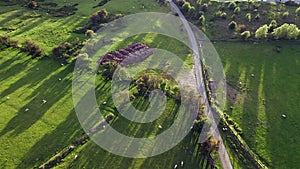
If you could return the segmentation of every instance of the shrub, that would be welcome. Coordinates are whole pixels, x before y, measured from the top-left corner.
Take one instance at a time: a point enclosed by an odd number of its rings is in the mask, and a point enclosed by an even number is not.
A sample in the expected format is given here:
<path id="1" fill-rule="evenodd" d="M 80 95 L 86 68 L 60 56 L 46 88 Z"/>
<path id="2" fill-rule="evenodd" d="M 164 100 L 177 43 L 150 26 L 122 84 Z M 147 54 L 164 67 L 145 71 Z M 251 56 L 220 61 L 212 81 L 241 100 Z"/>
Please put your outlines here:
<path id="1" fill-rule="evenodd" d="M 190 10 L 191 6 L 189 2 L 185 2 L 182 6 L 182 8 L 184 12 L 188 12 Z"/>
<path id="2" fill-rule="evenodd" d="M 228 25 L 228 28 L 231 30 L 236 30 L 237 26 L 237 23 L 235 21 L 231 21 Z"/>
<path id="3" fill-rule="evenodd" d="M 24 52 L 28 52 L 31 56 L 32 54 L 32 58 L 40 57 L 44 55 L 44 53 L 43 49 L 33 42 L 34 41 L 28 40 L 24 40 L 26 41 L 22 43 L 22 48 L 20 49 Z"/>
<path id="4" fill-rule="evenodd" d="M 32 9 L 36 9 L 38 7 L 38 3 L 35 1 L 30 1 L 27 5 L 28 8 Z"/>
<path id="5" fill-rule="evenodd" d="M 87 36 L 90 38 L 94 36 L 95 34 L 93 30 L 87 30 L 85 34 Z"/>
<path id="6" fill-rule="evenodd" d="M 71 44 L 67 42 L 63 43 L 65 44 L 60 45 L 57 47 L 56 47 L 52 50 L 52 54 L 56 57 L 58 58 L 62 58 L 64 54 L 65 53 L 69 50 L 71 49 Z"/>
<path id="7" fill-rule="evenodd" d="M 259 20 L 260 18 L 260 14 L 257 14 L 255 17 L 256 20 Z"/>
<path id="8" fill-rule="evenodd" d="M 245 31 L 240 34 L 240 35 L 243 40 L 246 40 L 250 38 L 251 34 L 251 32 L 249 31 Z"/>
<path id="9" fill-rule="evenodd" d="M 237 6 L 238 5 L 234 2 L 230 2 L 228 6 L 229 9 L 234 10 Z"/>
<path id="10" fill-rule="evenodd" d="M 295 11 L 296 16 L 300 16 L 300 7 L 298 7 Z"/>
<path id="11" fill-rule="evenodd" d="M 284 12 L 282 17 L 285 18 L 287 18 L 289 16 L 289 12 L 287 11 L 288 12 Z"/>
<path id="12" fill-rule="evenodd" d="M 259 39 L 263 39 L 267 38 L 268 32 L 268 28 L 269 30 L 268 24 L 267 26 L 266 24 L 262 26 L 256 30 L 255 34 L 255 38 Z"/>
<path id="13" fill-rule="evenodd" d="M 204 12 L 207 12 L 208 8 L 208 4 L 206 3 L 205 3 L 201 6 L 201 10 Z"/>
<path id="14" fill-rule="evenodd" d="M 277 21 L 276 20 L 272 20 L 269 25 L 269 32 L 273 32 L 273 31 L 277 26 Z"/>
<path id="15" fill-rule="evenodd" d="M 249 23 L 250 22 L 252 21 L 252 17 L 251 13 L 247 13 L 246 16 L 246 17 Z"/>
<path id="16" fill-rule="evenodd" d="M 201 26 L 205 25 L 205 16 L 203 15 L 199 18 L 199 22 Z"/>
<path id="17" fill-rule="evenodd" d="M 286 23 L 284 24 L 279 27 L 275 29 L 274 30 L 272 34 L 273 35 L 275 39 L 297 39 L 299 35 L 300 31 L 298 27 L 297 26 L 293 24 L 288 24 Z"/>
<path id="18" fill-rule="evenodd" d="M 236 7 L 234 10 L 235 15 L 236 14 L 240 13 L 241 10 L 240 7 Z"/>
<path id="19" fill-rule="evenodd" d="M 92 24 L 96 24 L 94 25 L 105 22 L 107 21 L 108 13 L 106 10 L 107 9 L 104 9 L 95 13 L 90 17 L 90 22 L 91 20 Z"/>
<path id="20" fill-rule="evenodd" d="M 218 11 L 215 13 L 215 18 L 219 18 L 226 19 L 227 15 L 227 13 L 226 12 Z"/>
<path id="21" fill-rule="evenodd" d="M 239 25 L 238 28 L 238 29 L 241 33 L 246 31 L 247 29 L 246 25 L 242 24 L 243 25 Z"/>
<path id="22" fill-rule="evenodd" d="M 0 50 L 2 50 L 6 48 L 13 47 L 17 48 L 18 46 L 18 42 L 17 40 L 13 40 L 8 36 L 0 36 Z"/>

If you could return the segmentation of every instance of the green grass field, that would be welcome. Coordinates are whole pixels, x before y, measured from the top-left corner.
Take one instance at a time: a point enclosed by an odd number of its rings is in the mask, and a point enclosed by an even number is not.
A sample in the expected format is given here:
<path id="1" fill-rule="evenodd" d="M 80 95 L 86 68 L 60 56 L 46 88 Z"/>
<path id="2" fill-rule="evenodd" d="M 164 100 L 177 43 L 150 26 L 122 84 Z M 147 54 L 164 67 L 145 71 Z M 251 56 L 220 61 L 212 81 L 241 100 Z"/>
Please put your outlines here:
<path id="1" fill-rule="evenodd" d="M 298 121 L 300 120 L 298 115 L 299 109 L 299 97 L 300 89 L 298 84 L 300 83 L 299 72 L 300 57 L 299 42 L 294 41 L 292 42 L 284 41 L 286 42 L 262 42 L 258 44 L 248 43 L 225 43 L 217 42 L 215 46 L 222 60 L 227 78 L 227 82 L 231 85 L 237 88 L 241 87 L 234 102 L 228 102 L 227 112 L 240 126 L 243 130 L 242 136 L 253 150 L 272 168 L 297 168 L 299 165 L 299 147 L 297 143 L 300 140 L 299 135 L 296 134 L 299 129 Z M 278 53 L 273 50 L 277 46 L 281 46 L 281 52 Z M 285 113 L 288 117 L 285 119 L 280 116 Z M 228 107 L 233 106 L 233 111 Z M 254 77 L 250 76 L 254 73 Z"/>
<path id="2" fill-rule="evenodd" d="M 229 85 L 236 90 L 237 96 L 233 101 L 229 101 L 226 112 L 239 124 L 243 131 L 243 137 L 249 145 L 262 159 L 271 168 L 298 168 L 300 155 L 298 143 L 300 136 L 297 135 L 299 128 L 298 122 L 299 98 L 300 54 L 299 41 L 285 42 L 262 42 L 258 44 L 238 42 L 218 42 L 214 44 L 222 60 Z M 10 48 L 0 52 L 0 168 L 31 168 L 39 166 L 83 134 L 82 130 L 75 113 L 72 98 L 72 81 L 73 65 L 62 65 L 52 57 L 33 60 L 25 54 L 16 49 Z M 76 0 L 71 3 L 79 3 L 78 10 L 75 15 L 61 18 L 49 15 L 44 11 L 34 11 L 18 5 L 0 7 L 0 35 L 10 35 L 13 39 L 17 39 L 21 42 L 27 39 L 33 40 L 43 48 L 50 55 L 52 48 L 64 42 L 78 38 L 85 39 L 84 35 L 72 33 L 78 27 L 85 26 L 88 21 L 88 16 L 98 10 L 106 8 L 108 12 L 115 13 L 129 14 L 148 11 L 169 12 L 169 6 L 159 6 L 155 1 L 145 0 L 113 0 L 101 7 L 93 8 L 99 1 L 90 1 Z M 77 149 L 55 168 L 160 168 L 172 168 L 183 160 L 186 168 L 199 168 L 200 159 L 196 152 L 195 137 L 190 133 L 181 143 L 166 153 L 146 159 L 133 159 L 116 156 L 103 150 L 91 141 Z M 178 54 L 190 66 L 192 61 L 188 50 L 177 41 L 173 41 L 165 37 L 152 34 L 135 36 L 131 39 L 116 44 L 112 49 L 116 49 L 134 42 L 142 41 L 152 47 L 162 48 Z M 137 136 L 154 135 L 160 132 L 157 128 L 157 123 L 141 126 L 130 124 L 125 118 L 118 118 L 113 124 L 115 128 L 120 129 L 126 128 L 128 133 Z M 108 106 L 103 112 L 107 113 L 114 112 L 109 92 L 110 83 L 99 77 L 96 82 L 99 102 L 108 101 Z M 167 111 L 160 120 L 169 122 L 170 114 L 176 113 L 176 105 L 171 99 L 168 103 Z M 149 103 L 141 98 L 136 107 L 142 109 Z M 235 168 L 244 168 L 240 162 L 233 162 Z M 281 53 L 276 53 L 273 49 L 277 46 L 281 46 Z M 62 1 L 54 0 L 60 6 L 65 5 Z M 235 158 L 235 152 L 230 150 L 230 154 Z M 281 114 L 286 114 L 287 118 L 282 118 Z M 229 107 L 233 105 L 233 111 Z M 44 99 L 48 102 L 43 104 Z M 57 80 L 62 77 L 62 81 Z M 219 161 L 216 166 L 220 166 Z M 79 156 L 75 159 L 75 155 Z"/>

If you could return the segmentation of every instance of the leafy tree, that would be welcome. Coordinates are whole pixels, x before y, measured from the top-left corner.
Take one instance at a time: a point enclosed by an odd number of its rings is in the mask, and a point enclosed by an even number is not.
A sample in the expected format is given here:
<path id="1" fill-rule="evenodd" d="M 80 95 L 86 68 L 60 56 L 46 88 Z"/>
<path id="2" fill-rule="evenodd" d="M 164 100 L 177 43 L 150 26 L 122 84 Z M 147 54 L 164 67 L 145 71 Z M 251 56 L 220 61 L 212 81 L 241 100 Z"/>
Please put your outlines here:
<path id="1" fill-rule="evenodd" d="M 296 16 L 300 16 L 300 7 L 299 7 L 295 10 Z"/>
<path id="2" fill-rule="evenodd" d="M 205 16 L 203 14 L 201 17 L 200 15 L 199 22 L 202 27 L 203 26 L 205 25 Z"/>
<path id="3" fill-rule="evenodd" d="M 260 14 L 258 13 L 255 17 L 256 20 L 259 20 L 260 18 Z"/>
<path id="4" fill-rule="evenodd" d="M 201 8 L 203 12 L 206 12 L 208 9 L 208 4 L 206 3 L 204 3 Z"/>
<path id="5" fill-rule="evenodd" d="M 234 10 L 237 6 L 238 5 L 234 2 L 230 2 L 228 6 L 229 9 Z"/>
<path id="6" fill-rule="evenodd" d="M 268 28 L 269 30 L 268 24 L 267 26 L 266 24 L 262 26 L 256 30 L 255 34 L 255 38 L 259 39 L 263 39 L 267 38 L 268 32 Z"/>
<path id="7" fill-rule="evenodd" d="M 85 34 L 87 36 L 90 38 L 94 36 L 95 34 L 93 30 L 87 30 Z"/>
<path id="8" fill-rule="evenodd" d="M 22 43 L 22 48 L 20 49 L 24 52 L 28 52 L 31 56 L 32 54 L 32 58 L 40 57 L 44 55 L 44 50 L 39 46 L 32 41 L 30 40 L 24 40 L 26 41 Z"/>
<path id="9" fill-rule="evenodd" d="M 236 7 L 234 10 L 235 15 L 236 14 L 240 13 L 241 10 L 240 7 Z"/>
<path id="10" fill-rule="evenodd" d="M 38 7 L 38 3 L 36 1 L 32 0 L 33 1 L 30 1 L 27 5 L 28 8 L 32 9 L 36 9 Z"/>
<path id="11" fill-rule="evenodd" d="M 188 12 L 190 10 L 191 6 L 192 5 L 188 2 L 185 2 L 182 6 L 182 8 L 184 12 Z"/>
<path id="12" fill-rule="evenodd" d="M 108 11 L 107 13 L 106 9 L 104 9 L 95 13 L 90 17 L 90 21 L 94 24 L 96 25 L 107 21 L 108 15 Z"/>
<path id="13" fill-rule="evenodd" d="M 245 40 L 249 39 L 251 35 L 251 32 L 249 31 L 245 31 L 240 34 L 242 39 Z"/>
<path id="14" fill-rule="evenodd" d="M 2 50 L 6 48 L 12 47 L 17 48 L 18 46 L 18 42 L 17 40 L 13 40 L 8 36 L 0 36 L 0 50 Z"/>
<path id="15" fill-rule="evenodd" d="M 251 13 L 247 13 L 246 16 L 247 19 L 249 23 L 252 21 L 252 17 Z"/>
<path id="16" fill-rule="evenodd" d="M 292 24 L 288 24 L 286 23 L 284 24 L 279 27 L 273 30 L 275 31 L 272 32 L 272 36 L 273 35 L 275 39 L 297 39 L 297 38 L 299 35 L 299 29 L 296 25 Z"/>
<path id="17" fill-rule="evenodd" d="M 276 20 L 272 20 L 269 25 L 269 28 L 270 32 L 274 32 L 273 31 L 277 26 L 277 21 Z"/>
<path id="18" fill-rule="evenodd" d="M 283 13 L 283 18 L 287 18 L 289 16 L 289 12 L 287 11 Z"/>
<path id="19" fill-rule="evenodd" d="M 228 25 L 228 28 L 231 30 L 236 30 L 237 28 L 237 23 L 235 21 L 231 21 Z"/>

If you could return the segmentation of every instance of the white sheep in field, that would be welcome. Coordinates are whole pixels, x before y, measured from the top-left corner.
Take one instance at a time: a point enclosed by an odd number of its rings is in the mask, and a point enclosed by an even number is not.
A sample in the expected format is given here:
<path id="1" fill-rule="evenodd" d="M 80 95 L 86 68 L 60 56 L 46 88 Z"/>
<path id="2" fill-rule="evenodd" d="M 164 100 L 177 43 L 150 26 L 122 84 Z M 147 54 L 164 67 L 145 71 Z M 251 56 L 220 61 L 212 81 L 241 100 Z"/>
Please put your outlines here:
<path id="1" fill-rule="evenodd" d="M 178 165 L 176 164 L 174 167 L 174 169 L 177 169 Z"/>
<path id="2" fill-rule="evenodd" d="M 183 167 L 184 163 L 185 162 L 181 161 L 181 167 Z"/>
<path id="3" fill-rule="evenodd" d="M 45 104 L 47 102 L 44 98 L 44 100 L 42 100 L 43 104 Z"/>

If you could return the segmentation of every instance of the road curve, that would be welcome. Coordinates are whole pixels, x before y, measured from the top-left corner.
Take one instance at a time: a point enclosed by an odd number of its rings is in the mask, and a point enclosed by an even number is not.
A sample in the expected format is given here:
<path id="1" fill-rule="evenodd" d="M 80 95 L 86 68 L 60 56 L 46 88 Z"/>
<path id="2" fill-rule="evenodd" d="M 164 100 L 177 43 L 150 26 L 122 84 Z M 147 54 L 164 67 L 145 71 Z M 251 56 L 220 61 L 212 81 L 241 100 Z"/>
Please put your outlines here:
<path id="1" fill-rule="evenodd" d="M 194 70 L 197 87 L 198 92 L 202 95 L 204 101 L 207 108 L 207 114 L 206 114 L 210 120 L 212 120 L 213 137 L 216 139 L 220 140 L 220 148 L 218 152 L 221 163 L 223 168 L 226 169 L 233 169 L 229 156 L 225 147 L 216 123 L 209 103 L 205 89 L 204 81 L 203 79 L 202 66 L 200 62 L 200 57 L 199 50 L 196 39 L 192 30 L 188 22 L 185 18 L 185 17 L 177 6 L 172 0 L 168 0 L 170 4 L 173 11 L 177 13 L 181 20 L 184 25 L 185 29 L 187 30 L 191 45 L 193 51 L 194 63 Z M 203 44 L 199 43 L 199 47 L 201 48 Z"/>

